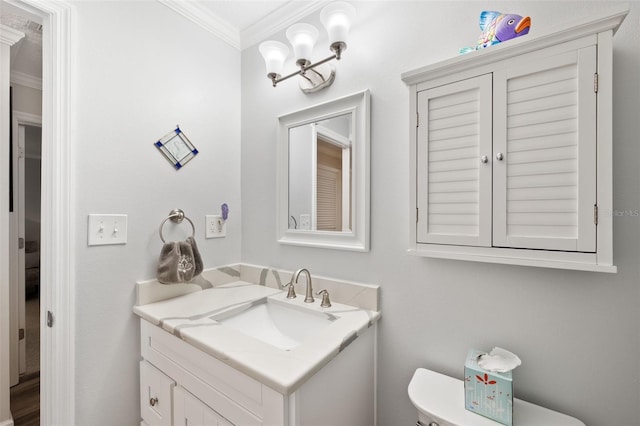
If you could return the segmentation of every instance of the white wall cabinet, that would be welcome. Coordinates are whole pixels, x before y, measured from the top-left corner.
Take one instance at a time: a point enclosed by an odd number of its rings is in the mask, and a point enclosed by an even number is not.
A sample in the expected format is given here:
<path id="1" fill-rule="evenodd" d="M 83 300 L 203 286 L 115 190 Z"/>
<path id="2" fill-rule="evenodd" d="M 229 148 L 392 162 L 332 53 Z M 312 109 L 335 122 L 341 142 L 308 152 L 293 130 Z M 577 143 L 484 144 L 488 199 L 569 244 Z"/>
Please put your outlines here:
<path id="1" fill-rule="evenodd" d="M 183 426 L 259 426 L 263 425 L 284 426 L 297 426 L 327 424 L 341 424 L 369 426 L 375 424 L 375 325 L 361 335 L 297 389 L 286 395 L 276 391 L 145 320 L 141 320 L 141 351 L 143 359 L 140 364 L 141 409 L 142 425 Z"/>
<path id="2" fill-rule="evenodd" d="M 403 74 L 403 80 L 411 87 L 411 215 L 417 219 L 411 222 L 410 250 L 417 255 L 489 262 L 608 272 L 616 272 L 612 260 L 612 36 L 626 14 L 625 10 L 569 28 L 536 37 L 519 39 Z"/>

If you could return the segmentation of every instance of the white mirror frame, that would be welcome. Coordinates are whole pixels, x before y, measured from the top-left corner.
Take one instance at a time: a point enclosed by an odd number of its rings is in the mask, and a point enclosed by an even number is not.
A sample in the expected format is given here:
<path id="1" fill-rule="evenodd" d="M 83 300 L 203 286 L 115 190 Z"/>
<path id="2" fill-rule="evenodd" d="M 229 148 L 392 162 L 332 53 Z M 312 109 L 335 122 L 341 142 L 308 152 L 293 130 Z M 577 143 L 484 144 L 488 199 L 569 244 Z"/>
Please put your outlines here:
<path id="1" fill-rule="evenodd" d="M 287 114 L 278 117 L 277 180 L 277 209 L 276 213 L 278 242 L 284 244 L 366 252 L 369 251 L 370 215 L 370 92 L 366 90 Z M 349 113 L 352 114 L 352 134 L 355 135 L 352 151 L 352 182 L 351 203 L 352 227 L 351 232 L 320 231 L 289 229 L 289 129 L 313 123 Z"/>

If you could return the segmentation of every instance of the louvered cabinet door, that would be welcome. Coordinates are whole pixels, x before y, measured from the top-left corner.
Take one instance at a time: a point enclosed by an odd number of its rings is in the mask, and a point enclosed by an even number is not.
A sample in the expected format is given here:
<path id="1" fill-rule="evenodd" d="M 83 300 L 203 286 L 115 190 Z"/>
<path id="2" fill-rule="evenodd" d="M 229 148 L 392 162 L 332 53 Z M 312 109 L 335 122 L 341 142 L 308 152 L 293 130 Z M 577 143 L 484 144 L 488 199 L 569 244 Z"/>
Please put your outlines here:
<path id="1" fill-rule="evenodd" d="M 538 61 L 521 62 L 494 73 L 494 210 L 494 246 L 520 248 L 588 252 L 596 252 L 596 226 L 594 222 L 594 207 L 596 203 L 596 94 L 594 88 L 594 75 L 596 71 L 596 47 L 592 46 Z"/>
<path id="2" fill-rule="evenodd" d="M 481 76 L 418 92 L 418 106 L 419 122 L 417 132 L 417 206 L 418 210 L 417 239 L 418 243 L 430 243 L 479 246 L 491 246 L 491 169 L 492 83 L 491 74 Z"/>

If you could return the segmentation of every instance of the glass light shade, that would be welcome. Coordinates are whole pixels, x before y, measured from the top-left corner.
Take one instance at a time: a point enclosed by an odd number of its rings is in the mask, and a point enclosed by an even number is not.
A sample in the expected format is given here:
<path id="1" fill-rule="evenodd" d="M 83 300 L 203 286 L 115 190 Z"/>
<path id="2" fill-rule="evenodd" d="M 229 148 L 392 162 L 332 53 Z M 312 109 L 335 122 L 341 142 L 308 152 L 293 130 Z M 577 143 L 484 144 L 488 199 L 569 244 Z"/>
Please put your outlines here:
<path id="1" fill-rule="evenodd" d="M 303 60 L 310 60 L 315 43 L 318 38 L 319 34 L 318 30 L 312 25 L 304 23 L 299 23 L 293 25 L 286 30 L 286 35 L 293 48 L 296 61 Z"/>
<path id="2" fill-rule="evenodd" d="M 356 13 L 355 7 L 347 2 L 337 1 L 325 6 L 321 11 L 320 18 L 328 34 L 329 42 L 331 44 L 338 42 L 342 42 L 346 44 L 349 30 L 352 23 L 355 17 Z"/>
<path id="3" fill-rule="evenodd" d="M 266 66 L 267 75 L 274 74 L 279 76 L 282 75 L 284 62 L 289 54 L 289 48 L 283 43 L 276 41 L 265 41 L 259 45 L 259 50 L 264 59 Z"/>

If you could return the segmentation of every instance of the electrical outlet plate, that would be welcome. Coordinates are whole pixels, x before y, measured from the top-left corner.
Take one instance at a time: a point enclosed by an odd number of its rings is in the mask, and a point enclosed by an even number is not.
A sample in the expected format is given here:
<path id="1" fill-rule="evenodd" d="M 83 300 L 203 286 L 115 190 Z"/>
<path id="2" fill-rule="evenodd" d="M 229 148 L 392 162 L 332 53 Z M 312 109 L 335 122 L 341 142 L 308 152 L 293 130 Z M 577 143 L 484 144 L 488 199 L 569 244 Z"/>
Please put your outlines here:
<path id="1" fill-rule="evenodd" d="M 226 237 L 226 223 L 223 219 L 221 215 L 205 215 L 205 238 L 221 238 Z"/>
<path id="2" fill-rule="evenodd" d="M 300 217 L 300 229 L 303 230 L 310 230 L 311 228 L 311 216 L 308 214 L 301 214 Z"/>
<path id="3" fill-rule="evenodd" d="M 88 217 L 88 246 L 102 245 L 127 244 L 127 215 L 119 214 L 90 214 Z"/>

